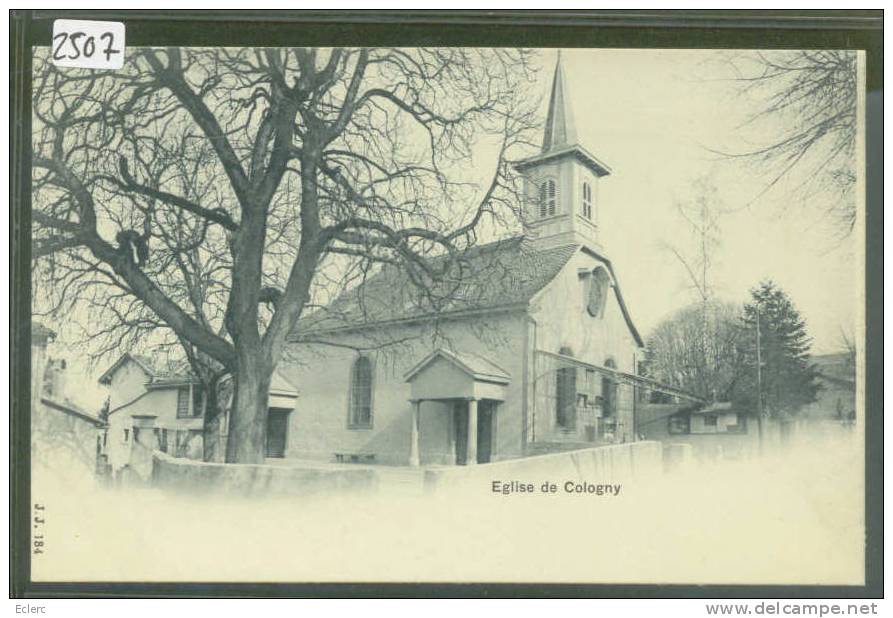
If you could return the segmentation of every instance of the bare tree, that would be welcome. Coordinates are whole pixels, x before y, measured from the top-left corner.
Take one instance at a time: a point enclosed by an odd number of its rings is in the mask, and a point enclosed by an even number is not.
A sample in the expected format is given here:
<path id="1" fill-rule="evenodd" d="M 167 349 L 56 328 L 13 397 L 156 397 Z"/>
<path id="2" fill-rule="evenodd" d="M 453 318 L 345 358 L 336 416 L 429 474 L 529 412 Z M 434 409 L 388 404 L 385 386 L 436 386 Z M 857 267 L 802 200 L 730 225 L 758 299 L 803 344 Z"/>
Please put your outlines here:
<path id="1" fill-rule="evenodd" d="M 741 380 L 743 363 L 740 352 L 740 310 L 735 304 L 711 302 L 710 312 L 713 317 L 707 339 L 703 337 L 703 307 L 699 302 L 680 310 L 657 326 L 648 338 L 646 356 L 649 376 L 660 382 L 697 394 L 709 400 L 728 400 L 734 391 L 735 385 Z"/>
<path id="2" fill-rule="evenodd" d="M 298 320 L 333 273 L 355 273 L 377 264 L 398 264 L 420 290 L 432 289 L 446 271 L 451 273 L 483 224 L 516 215 L 521 204 L 510 162 L 537 124 L 535 104 L 524 95 L 533 76 L 530 51 L 505 49 L 134 49 L 123 70 L 111 73 L 55 68 L 41 49 L 34 60 L 34 154 L 33 158 L 35 289 L 37 306 L 57 315 L 89 311 L 86 328 L 93 344 L 108 350 L 158 337 L 182 347 L 208 383 L 231 375 L 233 390 L 226 461 L 257 462 L 263 460 L 266 408 L 271 375 Z M 456 179 L 456 170 L 466 166 L 476 142 L 493 143 L 492 167 L 483 187 Z"/>
<path id="3" fill-rule="evenodd" d="M 693 180 L 690 198 L 677 202 L 676 208 L 689 230 L 691 243 L 689 247 L 682 247 L 666 241 L 664 246 L 676 259 L 684 270 L 689 286 L 700 302 L 706 303 L 714 296 L 712 276 L 716 250 L 720 247 L 721 233 L 720 220 L 723 210 L 716 187 L 709 177 L 703 176 Z"/>
<path id="4" fill-rule="evenodd" d="M 716 368 L 723 362 L 719 357 L 725 353 L 724 345 L 716 338 L 725 338 L 728 334 L 722 320 L 728 316 L 718 316 L 717 311 L 724 311 L 726 307 L 715 302 L 715 293 L 712 274 L 716 251 L 720 247 L 722 205 L 719 200 L 717 188 L 708 177 L 698 177 L 692 184 L 691 198 L 677 203 L 677 211 L 688 227 L 690 235 L 690 246 L 686 248 L 667 242 L 663 245 L 675 258 L 684 270 L 689 289 L 695 294 L 696 304 L 663 325 L 671 324 L 675 320 L 681 319 L 683 323 L 677 324 L 669 329 L 676 331 L 681 327 L 686 337 L 684 354 L 686 364 L 691 366 L 685 371 L 691 375 L 684 382 L 704 397 L 714 398 L 725 389 L 715 379 Z M 658 355 L 668 361 L 676 354 L 665 349 Z M 698 377 L 693 384 L 689 378 L 695 373 Z M 680 359 L 673 359 L 673 365 Z"/>
<path id="5" fill-rule="evenodd" d="M 854 50 L 797 50 L 770 52 L 743 52 L 727 56 L 742 96 L 757 98 L 759 108 L 740 128 L 741 135 L 754 144 L 736 152 L 724 152 L 725 156 L 752 163 L 768 180 L 760 195 L 764 194 L 787 178 L 796 179 L 788 194 L 802 203 L 827 215 L 847 234 L 852 231 L 855 220 L 855 151 L 857 139 L 857 56 Z"/>

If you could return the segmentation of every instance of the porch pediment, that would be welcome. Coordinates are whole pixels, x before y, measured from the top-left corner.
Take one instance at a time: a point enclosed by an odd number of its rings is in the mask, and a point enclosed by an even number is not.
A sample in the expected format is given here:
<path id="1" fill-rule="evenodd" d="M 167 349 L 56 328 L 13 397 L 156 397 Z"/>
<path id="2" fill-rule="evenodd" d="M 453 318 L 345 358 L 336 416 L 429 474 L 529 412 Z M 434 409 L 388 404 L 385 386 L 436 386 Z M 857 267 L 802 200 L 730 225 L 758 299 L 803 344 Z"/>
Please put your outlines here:
<path id="1" fill-rule="evenodd" d="M 411 386 L 411 398 L 417 400 L 456 399 L 460 398 L 505 400 L 505 387 L 511 382 L 511 377 L 505 370 L 487 359 L 472 353 L 458 353 L 441 348 L 434 351 L 405 374 L 405 379 Z"/>

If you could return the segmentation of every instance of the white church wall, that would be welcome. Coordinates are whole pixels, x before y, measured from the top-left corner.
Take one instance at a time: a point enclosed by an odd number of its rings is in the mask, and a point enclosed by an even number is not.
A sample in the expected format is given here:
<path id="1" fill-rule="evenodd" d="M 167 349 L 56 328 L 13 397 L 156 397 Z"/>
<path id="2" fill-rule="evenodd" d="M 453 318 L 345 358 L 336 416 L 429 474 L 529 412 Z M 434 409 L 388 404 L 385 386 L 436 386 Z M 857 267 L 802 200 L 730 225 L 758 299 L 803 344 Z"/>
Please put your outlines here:
<path id="1" fill-rule="evenodd" d="M 601 317 L 591 316 L 587 310 L 587 288 L 578 273 L 582 270 L 592 270 L 603 262 L 579 250 L 554 280 L 533 299 L 530 314 L 536 322 L 536 349 L 558 354 L 562 348 L 569 348 L 574 358 L 593 365 L 604 366 L 610 358 L 620 372 L 635 373 L 639 349 L 628 327 L 613 289 L 608 292 L 604 313 Z M 538 441 L 584 441 L 586 429 L 579 422 L 575 431 L 569 432 L 557 427 L 554 406 L 539 405 L 535 417 L 534 433 Z M 618 441 L 629 441 L 633 440 L 633 424 L 634 392 L 632 386 L 620 385 L 617 390 L 618 420 L 621 424 Z M 541 383 L 535 386 L 541 391 L 554 387 L 552 374 L 539 377 Z M 600 394 L 602 381 L 598 378 L 594 390 Z M 578 374 L 578 383 L 586 378 Z"/>
<path id="2" fill-rule="evenodd" d="M 435 337 L 431 326 L 392 326 L 385 330 L 369 330 L 364 334 L 343 334 L 330 337 L 330 341 L 338 345 L 294 344 L 279 366 L 280 373 L 300 390 L 296 408 L 290 417 L 289 442 L 286 446 L 286 456 L 331 461 L 337 453 L 374 455 L 376 463 L 406 465 L 409 457 L 411 416 L 410 385 L 405 382 L 404 374 L 435 349 L 441 347 L 479 354 L 494 362 L 511 375 L 511 382 L 505 390 L 505 401 L 498 407 L 493 459 L 516 457 L 521 454 L 522 434 L 523 333 L 526 321 L 521 313 L 488 315 L 441 323 L 439 336 Z M 357 351 L 338 346 L 369 346 L 372 341 L 398 341 L 402 342 L 368 353 L 374 364 L 373 421 L 371 429 L 349 429 L 347 424 L 351 367 L 358 355 Z M 441 462 L 449 443 L 449 406 L 425 402 L 420 413 L 420 446 L 422 463 Z"/>

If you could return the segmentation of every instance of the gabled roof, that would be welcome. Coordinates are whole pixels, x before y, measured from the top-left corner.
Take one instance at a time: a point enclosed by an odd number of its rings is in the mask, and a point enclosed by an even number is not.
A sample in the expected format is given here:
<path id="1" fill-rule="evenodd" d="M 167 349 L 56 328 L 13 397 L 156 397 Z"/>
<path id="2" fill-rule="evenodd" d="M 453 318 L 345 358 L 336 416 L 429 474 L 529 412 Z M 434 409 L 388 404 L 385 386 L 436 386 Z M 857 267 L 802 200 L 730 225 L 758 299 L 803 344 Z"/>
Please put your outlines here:
<path id="1" fill-rule="evenodd" d="M 733 412 L 734 411 L 732 402 L 714 402 L 708 404 L 702 408 L 700 408 L 690 411 L 694 414 L 717 414 Z"/>
<path id="2" fill-rule="evenodd" d="M 97 427 L 103 427 L 105 424 L 101 419 L 88 413 L 75 404 L 68 400 L 59 400 L 44 396 L 41 399 L 41 403 L 48 407 L 89 422 Z"/>
<path id="3" fill-rule="evenodd" d="M 611 169 L 597 158 L 579 143 L 576 128 L 572 106 L 559 50 L 553 78 L 541 152 L 537 155 L 516 163 L 515 167 L 520 171 L 541 163 L 569 156 L 573 156 L 598 176 L 604 176 L 611 173 Z"/>
<path id="4" fill-rule="evenodd" d="M 554 72 L 542 147 L 542 152 L 545 153 L 575 144 L 577 140 L 577 135 L 573 112 L 569 96 L 566 92 L 566 80 L 561 59 L 561 51 L 559 50 Z"/>
<path id="5" fill-rule="evenodd" d="M 403 269 L 389 266 L 368 277 L 363 283 L 343 293 L 325 308 L 302 318 L 291 336 L 294 341 L 303 336 L 336 330 L 431 317 L 461 314 L 469 312 L 526 306 L 527 302 L 558 274 L 579 247 L 573 244 L 537 250 L 522 236 L 474 247 L 462 253 L 447 271 L 446 275 L 431 286 L 430 294 L 422 295 Z M 431 258 L 432 267 L 443 267 L 445 257 Z"/>
<path id="6" fill-rule="evenodd" d="M 273 373 L 269 390 L 271 394 L 297 397 L 298 393 L 294 385 L 289 382 L 285 377 L 280 374 L 276 369 Z"/>
<path id="7" fill-rule="evenodd" d="M 454 365 L 474 379 L 480 381 L 506 384 L 510 383 L 510 375 L 503 369 L 491 361 L 481 356 L 466 352 L 454 352 L 443 348 L 439 348 L 430 354 L 406 373 L 404 377 L 407 382 L 411 381 L 435 360 L 441 358 Z"/>
<path id="8" fill-rule="evenodd" d="M 39 322 L 31 320 L 31 329 L 32 345 L 41 345 L 46 343 L 47 341 L 55 338 L 56 333 Z"/>
<path id="9" fill-rule="evenodd" d="M 810 359 L 815 366 L 818 376 L 836 383 L 840 383 L 854 387 L 855 383 L 855 355 L 848 352 L 841 352 L 814 356 Z"/>
<path id="10" fill-rule="evenodd" d="M 597 158 L 588 150 L 580 144 L 575 144 L 564 148 L 542 153 L 522 160 L 514 164 L 515 168 L 520 172 L 525 170 L 535 165 L 570 156 L 574 157 L 587 167 L 598 176 L 605 176 L 610 174 L 612 170 L 609 166 Z"/>
<path id="11" fill-rule="evenodd" d="M 523 235 L 479 246 L 466 251 L 461 260 L 444 282 L 435 285 L 432 294 L 440 305 L 435 307 L 428 298 L 421 297 L 405 272 L 397 267 L 388 267 L 372 275 L 363 283 L 343 293 L 327 307 L 302 318 L 291 336 L 292 341 L 321 333 L 435 317 L 446 317 L 470 312 L 496 310 L 515 307 L 526 308 L 528 302 L 551 282 L 581 246 L 575 243 L 537 250 Z M 625 321 L 637 345 L 644 348 L 644 343 L 631 318 L 610 260 L 587 247 L 581 249 L 604 263 L 615 283 L 613 289 Z"/>
<path id="12" fill-rule="evenodd" d="M 109 384 L 114 374 L 128 361 L 137 364 L 147 375 L 146 387 L 147 391 L 197 383 L 198 379 L 191 370 L 187 361 L 154 362 L 150 356 L 130 353 L 125 353 L 98 379 L 101 384 Z M 298 390 L 276 369 L 272 374 L 269 392 L 274 395 L 289 397 L 298 397 Z M 115 412 L 127 405 L 115 409 L 110 412 Z"/>
<path id="13" fill-rule="evenodd" d="M 171 384 L 176 383 L 187 383 L 195 380 L 187 361 L 155 361 L 148 355 L 133 354 L 128 352 L 121 355 L 99 378 L 100 384 L 109 384 L 114 375 L 123 365 L 129 361 L 133 362 L 143 370 L 151 382 Z"/>
<path id="14" fill-rule="evenodd" d="M 606 257 L 588 247 L 583 247 L 583 251 L 593 256 L 605 264 L 608 269 L 614 283 L 613 287 L 618 304 L 625 321 L 635 341 L 640 348 L 645 346 L 644 342 L 633 322 L 621 292 L 619 282 L 610 260 Z"/>

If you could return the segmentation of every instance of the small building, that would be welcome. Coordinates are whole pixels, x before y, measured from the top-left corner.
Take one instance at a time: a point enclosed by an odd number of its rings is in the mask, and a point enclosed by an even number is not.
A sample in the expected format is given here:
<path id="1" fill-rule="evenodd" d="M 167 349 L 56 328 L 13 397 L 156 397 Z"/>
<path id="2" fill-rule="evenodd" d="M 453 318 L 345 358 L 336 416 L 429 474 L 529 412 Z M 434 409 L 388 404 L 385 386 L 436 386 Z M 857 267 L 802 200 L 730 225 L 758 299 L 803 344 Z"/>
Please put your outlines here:
<path id="1" fill-rule="evenodd" d="M 739 458 L 757 454 L 760 449 L 758 423 L 746 410 L 736 409 L 731 402 L 718 402 L 704 405 L 681 405 L 677 403 L 647 404 L 643 406 L 638 418 L 637 426 L 640 436 L 646 439 L 657 440 L 667 444 L 689 444 L 697 459 Z M 778 424 L 768 419 L 764 423 L 764 436 L 767 441 L 776 441 Z"/>
<path id="2" fill-rule="evenodd" d="M 856 418 L 855 407 L 855 386 L 856 382 L 855 355 L 848 352 L 812 356 L 812 361 L 816 369 L 816 380 L 821 386 L 816 395 L 816 400 L 802 408 L 797 415 L 802 419 L 812 421 L 821 421 L 854 422 Z"/>
<path id="3" fill-rule="evenodd" d="M 66 387 L 66 364 L 64 360 L 50 357 L 48 349 L 56 334 L 41 324 L 33 321 L 31 337 L 31 452 L 33 481 L 38 482 L 47 475 L 55 481 L 73 485 L 93 483 L 97 473 L 102 471 L 104 462 L 102 440 L 105 424 L 97 415 L 91 414 L 69 399 Z"/>
<path id="4" fill-rule="evenodd" d="M 108 428 L 105 440 L 110 465 L 116 473 L 131 460 L 131 449 L 140 432 L 153 431 L 155 445 L 162 451 L 178 457 L 201 459 L 205 458 L 204 419 L 207 412 L 207 394 L 202 383 L 193 373 L 185 361 L 173 361 L 158 352 L 154 356 L 125 353 L 100 376 L 99 382 L 108 387 Z M 278 374 L 274 374 L 270 391 L 270 411 L 267 430 L 268 456 L 281 457 L 284 453 L 286 424 L 283 420 L 293 409 L 297 394 L 293 386 Z M 226 414 L 217 428 L 219 442 L 213 450 L 212 458 L 220 460 L 223 455 L 226 432 Z"/>
<path id="5" fill-rule="evenodd" d="M 813 356 L 811 360 L 816 369 L 815 378 L 820 386 L 814 401 L 802 407 L 795 416 L 796 431 L 801 441 L 848 439 L 854 437 L 852 430 L 857 424 L 856 405 L 856 377 L 855 356 L 851 351 Z"/>

